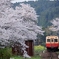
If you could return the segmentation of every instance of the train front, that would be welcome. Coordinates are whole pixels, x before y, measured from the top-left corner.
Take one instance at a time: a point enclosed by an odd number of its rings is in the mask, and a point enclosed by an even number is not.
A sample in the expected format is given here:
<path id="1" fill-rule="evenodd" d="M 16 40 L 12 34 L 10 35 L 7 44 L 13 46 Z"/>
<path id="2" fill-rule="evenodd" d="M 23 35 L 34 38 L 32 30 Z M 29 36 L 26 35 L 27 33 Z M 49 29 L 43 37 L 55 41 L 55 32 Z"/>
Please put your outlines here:
<path id="1" fill-rule="evenodd" d="M 58 48 L 59 43 L 58 40 L 58 36 L 47 36 L 46 39 L 46 48 L 49 50 L 57 50 Z"/>

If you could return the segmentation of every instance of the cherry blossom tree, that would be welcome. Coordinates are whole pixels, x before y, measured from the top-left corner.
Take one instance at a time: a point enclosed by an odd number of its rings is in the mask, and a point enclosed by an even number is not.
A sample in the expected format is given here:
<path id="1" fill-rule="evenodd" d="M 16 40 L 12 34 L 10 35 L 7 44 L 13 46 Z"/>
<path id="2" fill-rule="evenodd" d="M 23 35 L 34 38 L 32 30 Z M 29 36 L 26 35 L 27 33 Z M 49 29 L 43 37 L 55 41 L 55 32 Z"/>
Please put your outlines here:
<path id="1" fill-rule="evenodd" d="M 50 29 L 49 27 L 50 30 L 55 31 L 59 31 L 59 18 L 56 18 L 51 21 L 52 25 Z"/>
<path id="2" fill-rule="evenodd" d="M 0 0 L 1 1 L 0 4 L 0 48 L 4 48 L 5 46 L 9 46 L 9 45 L 13 46 L 14 43 L 17 42 L 21 44 L 22 45 L 22 49 L 24 52 L 24 56 L 29 57 L 26 53 L 25 55 L 26 50 L 25 52 L 26 47 L 27 48 L 29 47 L 25 44 L 25 40 L 35 40 L 37 38 L 37 34 L 39 34 L 43 35 L 44 30 L 43 32 L 42 29 L 42 27 L 38 26 L 37 27 L 38 19 L 37 20 L 38 16 L 36 13 L 35 9 L 28 4 L 20 4 L 18 7 L 17 5 L 15 9 L 14 10 L 11 6 L 11 0 Z"/>

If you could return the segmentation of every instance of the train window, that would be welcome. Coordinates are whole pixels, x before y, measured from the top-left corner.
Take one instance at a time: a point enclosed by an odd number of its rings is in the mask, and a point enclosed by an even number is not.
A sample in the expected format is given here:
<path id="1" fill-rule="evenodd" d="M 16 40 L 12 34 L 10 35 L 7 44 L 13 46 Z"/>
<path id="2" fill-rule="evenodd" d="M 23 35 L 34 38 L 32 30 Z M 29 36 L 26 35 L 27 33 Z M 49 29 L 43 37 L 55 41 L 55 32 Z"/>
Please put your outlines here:
<path id="1" fill-rule="evenodd" d="M 47 42 L 50 42 L 50 39 L 47 39 Z"/>
<path id="2" fill-rule="evenodd" d="M 54 39 L 54 42 L 57 42 L 57 39 Z"/>

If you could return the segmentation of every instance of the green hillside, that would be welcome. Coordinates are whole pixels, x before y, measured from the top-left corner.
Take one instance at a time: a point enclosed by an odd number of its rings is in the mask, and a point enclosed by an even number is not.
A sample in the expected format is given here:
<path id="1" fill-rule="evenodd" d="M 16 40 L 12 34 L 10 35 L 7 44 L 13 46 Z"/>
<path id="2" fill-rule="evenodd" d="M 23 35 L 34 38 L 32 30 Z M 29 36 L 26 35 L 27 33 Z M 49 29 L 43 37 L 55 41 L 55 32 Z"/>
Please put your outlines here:
<path id="1" fill-rule="evenodd" d="M 49 30 L 49 26 L 51 25 L 50 21 L 55 18 L 58 17 L 59 17 L 59 1 L 58 0 L 56 1 L 52 1 L 45 0 L 41 0 L 34 2 L 35 1 L 24 2 L 22 3 L 29 4 L 33 7 L 34 7 L 38 15 L 39 15 L 38 20 L 38 25 L 42 26 L 44 31 L 45 31 L 44 36 L 42 36 L 38 35 L 38 38 L 37 43 L 40 43 L 38 41 L 40 37 L 41 42 L 42 41 L 45 42 L 45 39 L 47 35 L 58 35 L 58 33 L 57 32 L 53 32 Z M 14 9 L 15 7 L 15 6 L 19 5 L 19 3 L 15 3 L 13 6 Z M 43 43 L 43 45 L 44 45 L 44 44 Z"/>
<path id="2" fill-rule="evenodd" d="M 46 27 L 50 25 L 51 25 L 50 22 L 53 18 L 59 17 L 59 1 L 50 1 L 44 0 L 41 0 L 34 2 L 35 1 L 23 2 L 27 4 L 27 3 L 31 5 L 31 6 L 35 8 L 36 11 L 39 16 L 38 20 L 38 22 L 39 20 L 38 25 L 44 26 L 42 27 Z M 19 5 L 19 3 L 15 3 L 13 7 L 16 7 L 14 6 Z"/>

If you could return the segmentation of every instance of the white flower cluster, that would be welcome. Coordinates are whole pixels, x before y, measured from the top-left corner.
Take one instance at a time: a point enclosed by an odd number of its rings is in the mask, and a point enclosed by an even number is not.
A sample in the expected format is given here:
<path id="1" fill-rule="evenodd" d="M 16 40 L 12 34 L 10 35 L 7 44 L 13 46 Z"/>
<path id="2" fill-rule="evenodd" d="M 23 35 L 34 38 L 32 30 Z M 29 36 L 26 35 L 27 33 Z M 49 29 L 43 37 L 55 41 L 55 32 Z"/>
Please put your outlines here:
<path id="1" fill-rule="evenodd" d="M 56 18 L 51 21 L 52 25 L 52 28 L 51 26 L 50 30 L 55 31 L 59 31 L 59 18 Z"/>

